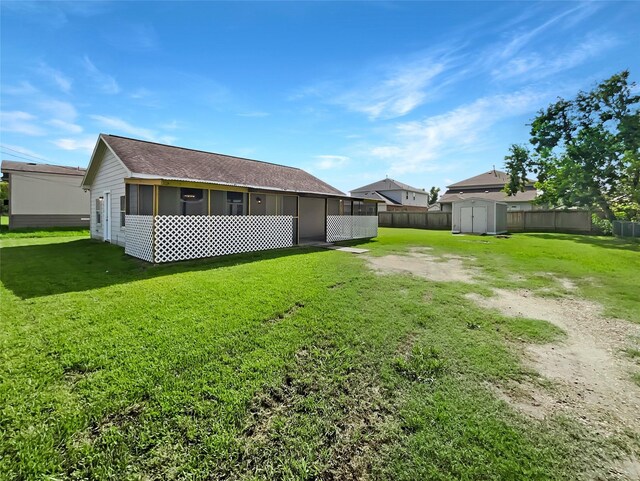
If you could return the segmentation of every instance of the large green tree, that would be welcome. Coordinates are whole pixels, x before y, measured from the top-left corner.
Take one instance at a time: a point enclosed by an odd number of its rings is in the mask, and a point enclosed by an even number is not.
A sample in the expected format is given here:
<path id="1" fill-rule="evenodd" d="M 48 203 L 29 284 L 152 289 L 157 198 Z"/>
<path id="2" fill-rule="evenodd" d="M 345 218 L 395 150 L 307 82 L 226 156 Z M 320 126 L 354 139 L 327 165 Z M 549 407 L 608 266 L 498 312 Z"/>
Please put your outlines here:
<path id="1" fill-rule="evenodd" d="M 573 100 L 560 99 L 539 112 L 531 123 L 530 146 L 512 145 L 509 154 L 505 158 L 505 168 L 511 176 L 511 182 L 505 186 L 505 191 L 511 195 L 524 190 L 528 172 L 533 172 L 538 180 L 536 186 L 543 192 L 537 201 L 556 207 L 571 207 L 578 206 L 601 209 L 609 220 L 620 218 L 637 218 L 640 214 L 640 100 L 635 82 L 628 82 L 629 72 L 623 71 L 597 85 L 591 92 L 579 92 Z"/>

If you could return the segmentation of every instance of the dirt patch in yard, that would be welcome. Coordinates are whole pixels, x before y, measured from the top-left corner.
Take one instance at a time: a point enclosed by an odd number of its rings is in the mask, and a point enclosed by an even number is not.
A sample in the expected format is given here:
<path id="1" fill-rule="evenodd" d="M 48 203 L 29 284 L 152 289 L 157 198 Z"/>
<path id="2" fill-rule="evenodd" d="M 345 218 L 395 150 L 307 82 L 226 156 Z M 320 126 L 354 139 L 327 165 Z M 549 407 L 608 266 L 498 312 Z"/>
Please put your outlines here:
<path id="1" fill-rule="evenodd" d="M 410 273 L 433 281 L 442 282 L 458 282 L 473 283 L 475 274 L 476 275 L 480 272 L 465 265 L 464 261 L 471 259 L 462 257 L 450 255 L 442 257 L 438 257 L 427 254 L 419 250 L 415 250 L 406 255 L 389 255 L 381 257 L 368 257 L 367 259 L 371 267 L 377 272 L 381 274 L 385 274 Z"/>
<path id="2" fill-rule="evenodd" d="M 623 320 L 604 318 L 600 304 L 575 298 L 552 299 L 535 296 L 531 291 L 495 289 L 495 296 L 488 298 L 473 294 L 467 296 L 484 308 L 498 309 L 505 316 L 533 318 L 548 321 L 564 330 L 567 337 L 562 342 L 537 345 L 526 345 L 525 350 L 526 358 L 530 366 L 547 378 L 556 382 L 551 390 L 546 390 L 528 383 L 503 386 L 502 395 L 516 407 L 535 417 L 542 418 L 551 413 L 562 411 L 572 411 L 581 422 L 607 435 L 629 432 L 640 433 L 640 388 L 629 379 L 633 364 L 620 353 L 629 345 L 630 339 L 640 333 L 640 327 Z"/>

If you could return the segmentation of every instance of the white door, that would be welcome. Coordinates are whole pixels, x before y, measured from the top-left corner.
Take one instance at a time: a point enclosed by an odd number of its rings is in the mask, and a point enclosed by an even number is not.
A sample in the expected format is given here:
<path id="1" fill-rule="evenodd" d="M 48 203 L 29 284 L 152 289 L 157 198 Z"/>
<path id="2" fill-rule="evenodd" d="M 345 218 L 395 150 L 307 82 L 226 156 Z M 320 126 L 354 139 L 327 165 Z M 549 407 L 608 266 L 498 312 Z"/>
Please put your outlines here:
<path id="1" fill-rule="evenodd" d="M 487 232 L 487 212 L 485 207 L 473 207 L 472 216 L 473 228 L 472 232 L 480 234 Z"/>
<path id="2" fill-rule="evenodd" d="M 460 214 L 460 232 L 464 233 L 467 232 L 473 232 L 473 207 L 461 207 Z"/>
<path id="3" fill-rule="evenodd" d="M 110 193 L 105 193 L 104 196 L 103 210 L 104 228 L 104 241 L 109 242 L 111 241 L 111 198 Z"/>

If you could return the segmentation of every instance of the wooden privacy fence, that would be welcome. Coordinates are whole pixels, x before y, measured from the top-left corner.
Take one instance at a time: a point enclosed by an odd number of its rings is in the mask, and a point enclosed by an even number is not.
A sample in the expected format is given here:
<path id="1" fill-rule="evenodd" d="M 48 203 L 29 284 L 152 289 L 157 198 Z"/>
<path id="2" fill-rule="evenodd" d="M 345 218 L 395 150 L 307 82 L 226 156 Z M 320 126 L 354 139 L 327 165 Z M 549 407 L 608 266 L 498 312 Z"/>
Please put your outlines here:
<path id="1" fill-rule="evenodd" d="M 507 229 L 511 232 L 549 232 L 572 233 L 590 233 L 592 230 L 591 211 L 581 211 L 572 210 L 568 211 L 556 210 L 534 210 L 532 211 L 513 211 L 507 213 Z"/>
<path id="2" fill-rule="evenodd" d="M 378 223 L 380 227 L 395 227 L 416 228 L 436 230 L 451 230 L 451 212 L 379 212 L 379 221 Z"/>
<path id="3" fill-rule="evenodd" d="M 548 232 L 571 233 L 588 233 L 592 232 L 591 213 L 587 211 L 534 210 L 536 211 L 517 211 L 507 212 L 507 229 L 511 232 Z M 379 227 L 393 227 L 416 228 L 435 230 L 451 230 L 451 212 L 379 212 Z"/>

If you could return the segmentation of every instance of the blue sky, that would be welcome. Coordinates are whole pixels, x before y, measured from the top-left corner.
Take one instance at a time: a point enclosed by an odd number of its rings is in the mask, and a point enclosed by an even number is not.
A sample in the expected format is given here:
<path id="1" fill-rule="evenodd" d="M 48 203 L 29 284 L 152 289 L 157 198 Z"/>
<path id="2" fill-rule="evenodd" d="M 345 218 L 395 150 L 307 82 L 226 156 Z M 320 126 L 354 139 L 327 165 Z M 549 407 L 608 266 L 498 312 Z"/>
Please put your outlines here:
<path id="1" fill-rule="evenodd" d="M 319 3 L 285 2 L 15 2 L 1 1 L 1 158 L 86 166 L 99 132 L 103 132 L 302 167 L 345 192 L 387 176 L 421 188 L 440 187 L 503 165 L 509 144 L 528 140 L 527 121 L 558 96 L 570 97 L 623 69 L 630 69 L 633 81 L 640 78 L 640 2 L 446 2 L 323 2 Z"/>

